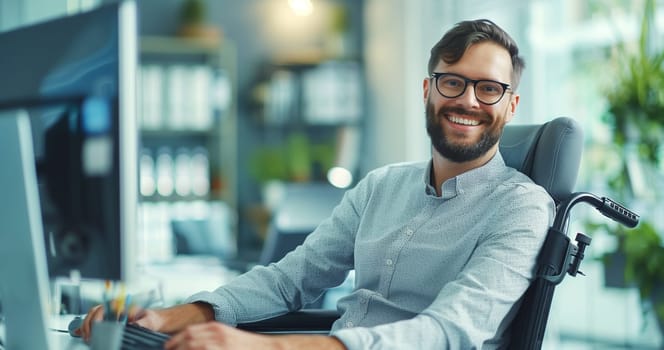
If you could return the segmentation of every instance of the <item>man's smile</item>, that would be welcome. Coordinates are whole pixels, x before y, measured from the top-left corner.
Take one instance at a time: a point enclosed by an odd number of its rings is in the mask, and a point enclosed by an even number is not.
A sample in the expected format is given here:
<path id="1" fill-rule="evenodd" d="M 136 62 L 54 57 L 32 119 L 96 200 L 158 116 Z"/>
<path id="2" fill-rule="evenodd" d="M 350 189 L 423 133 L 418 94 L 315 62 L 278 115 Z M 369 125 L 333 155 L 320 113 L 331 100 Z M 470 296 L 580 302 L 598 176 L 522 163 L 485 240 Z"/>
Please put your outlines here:
<path id="1" fill-rule="evenodd" d="M 481 123 L 479 120 L 467 118 L 456 115 L 444 114 L 445 118 L 451 122 L 457 124 L 467 126 L 476 126 L 480 124 Z"/>

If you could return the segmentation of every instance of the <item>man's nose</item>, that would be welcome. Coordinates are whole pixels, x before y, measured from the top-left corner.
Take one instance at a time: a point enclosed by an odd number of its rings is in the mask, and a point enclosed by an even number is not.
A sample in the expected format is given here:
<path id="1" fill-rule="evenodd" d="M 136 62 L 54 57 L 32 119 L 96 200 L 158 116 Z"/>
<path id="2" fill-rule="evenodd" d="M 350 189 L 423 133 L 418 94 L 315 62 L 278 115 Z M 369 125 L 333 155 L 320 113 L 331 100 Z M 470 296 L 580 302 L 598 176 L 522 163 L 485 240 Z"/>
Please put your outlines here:
<path id="1" fill-rule="evenodd" d="M 465 90 L 462 95 L 458 96 L 455 100 L 456 100 L 461 104 L 465 105 L 466 106 L 474 107 L 479 106 L 479 102 L 476 97 L 475 90 L 475 85 L 471 83 L 468 83 Z"/>

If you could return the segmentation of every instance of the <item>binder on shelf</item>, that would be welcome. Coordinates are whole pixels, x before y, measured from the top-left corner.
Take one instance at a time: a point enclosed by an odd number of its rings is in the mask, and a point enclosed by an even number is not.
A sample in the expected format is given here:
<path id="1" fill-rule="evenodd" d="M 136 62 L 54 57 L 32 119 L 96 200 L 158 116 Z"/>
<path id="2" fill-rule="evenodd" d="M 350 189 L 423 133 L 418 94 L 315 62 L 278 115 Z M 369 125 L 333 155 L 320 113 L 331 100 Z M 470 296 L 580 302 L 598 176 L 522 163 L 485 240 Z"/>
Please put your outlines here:
<path id="1" fill-rule="evenodd" d="M 168 37 L 143 37 L 141 41 L 141 65 L 138 77 L 139 89 L 138 100 L 142 142 L 139 164 L 140 194 L 140 246 L 145 262 L 159 262 L 171 260 L 180 247 L 176 245 L 184 227 L 190 243 L 201 237 L 203 232 L 213 232 L 224 236 L 209 237 L 204 246 L 212 253 L 232 256 L 237 248 L 234 211 L 237 207 L 235 165 L 236 139 L 237 132 L 234 89 L 236 66 L 233 42 L 225 41 L 223 45 L 201 46 L 184 39 Z M 224 188 L 211 195 L 212 177 L 224 179 Z M 196 213 L 207 213 L 204 218 L 192 217 L 183 218 L 177 215 L 192 211 Z M 174 221 L 179 221 L 178 231 L 174 231 Z M 216 201 L 223 197 L 223 202 Z"/>
<path id="2" fill-rule="evenodd" d="M 297 114 L 298 92 L 298 83 L 296 74 L 286 70 L 278 70 L 272 74 L 269 85 L 266 109 L 265 110 L 265 123 L 268 125 L 283 125 L 289 123 L 293 117 Z"/>
<path id="3" fill-rule="evenodd" d="M 179 64 L 169 65 L 166 69 L 167 79 L 167 92 L 166 96 L 167 108 L 167 123 L 168 129 L 175 130 L 185 130 L 188 122 L 187 100 L 185 96 L 188 89 L 187 80 L 188 69 L 184 66 Z"/>
<path id="4" fill-rule="evenodd" d="M 146 64 L 141 67 L 140 81 L 141 87 L 140 103 L 141 107 L 141 125 L 146 130 L 208 130 L 213 126 L 214 116 L 214 110 L 217 106 L 227 108 L 229 101 L 230 88 L 227 81 L 213 85 L 214 74 L 211 68 L 204 65 L 195 65 L 173 64 L 164 65 L 152 64 Z M 215 101 L 216 105 L 213 105 L 213 94 L 215 94 Z M 219 91 L 213 91 L 213 87 L 219 89 Z"/>
<path id="5" fill-rule="evenodd" d="M 320 65 L 305 72 L 303 76 L 303 114 L 306 121 L 311 124 L 326 124 L 355 123 L 361 118 L 362 105 L 360 68 L 357 62 L 344 62 L 332 61 Z"/>
<path id="6" fill-rule="evenodd" d="M 139 95 L 140 107 L 139 114 L 142 128 L 146 130 L 157 130 L 163 128 L 163 100 L 164 72 L 161 66 L 153 64 L 145 64 L 140 67 L 139 80 L 140 91 Z"/>
<path id="7" fill-rule="evenodd" d="M 196 130 L 208 130 L 212 127 L 213 117 L 212 103 L 210 99 L 212 83 L 212 72 L 209 67 L 202 65 L 196 65 L 188 67 L 189 73 L 187 77 L 189 81 L 185 86 L 184 94 L 188 113 L 188 128 Z"/>

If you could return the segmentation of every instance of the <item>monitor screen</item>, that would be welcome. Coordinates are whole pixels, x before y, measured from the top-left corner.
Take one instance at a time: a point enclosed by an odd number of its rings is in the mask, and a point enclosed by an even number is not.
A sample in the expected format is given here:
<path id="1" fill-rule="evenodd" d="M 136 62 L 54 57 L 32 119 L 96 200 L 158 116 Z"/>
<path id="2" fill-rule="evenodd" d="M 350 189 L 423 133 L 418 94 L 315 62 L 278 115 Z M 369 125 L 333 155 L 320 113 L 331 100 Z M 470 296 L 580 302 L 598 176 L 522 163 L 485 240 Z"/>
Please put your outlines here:
<path id="1" fill-rule="evenodd" d="M 97 97 L 90 97 L 81 101 L 24 108 L 30 121 L 46 250 L 50 276 L 68 276 L 71 270 L 76 270 L 86 277 L 112 279 L 122 279 L 122 250 L 121 241 L 124 237 L 121 226 L 122 211 L 119 169 L 120 163 L 119 153 L 118 119 L 111 116 L 117 115 L 117 100 Z"/>
<path id="2" fill-rule="evenodd" d="M 137 15 L 135 3 L 127 0 L 106 4 L 90 11 L 21 28 L 0 34 L 0 161 L 4 165 L 0 175 L 0 285 L 0 302 L 4 316 L 5 346 L 10 349 L 50 349 L 48 327 L 49 278 L 71 275 L 92 278 L 131 281 L 133 277 L 137 202 L 137 157 L 138 143 L 136 116 Z"/>
<path id="3" fill-rule="evenodd" d="M 88 12 L 50 21 L 0 34 L 0 45 L 3 49 L 0 68 L 0 110 L 21 108 L 26 111 L 30 120 L 49 271 L 50 277 L 67 276 L 73 269 L 85 277 L 120 280 L 131 268 L 124 265 L 123 247 L 129 249 L 131 237 L 135 231 L 136 171 L 137 136 L 135 119 L 136 21 L 119 10 L 123 7 L 113 3 Z"/>

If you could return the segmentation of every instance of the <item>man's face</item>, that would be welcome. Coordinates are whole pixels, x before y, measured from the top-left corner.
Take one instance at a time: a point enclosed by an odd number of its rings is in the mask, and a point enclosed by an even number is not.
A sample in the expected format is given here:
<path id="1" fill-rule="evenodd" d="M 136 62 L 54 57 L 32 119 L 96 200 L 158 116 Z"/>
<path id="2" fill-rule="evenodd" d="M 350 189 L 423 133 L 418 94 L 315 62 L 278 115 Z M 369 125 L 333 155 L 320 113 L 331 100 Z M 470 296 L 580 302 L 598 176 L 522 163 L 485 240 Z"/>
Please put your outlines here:
<path id="1" fill-rule="evenodd" d="M 427 130 L 435 150 L 444 157 L 455 162 L 465 162 L 477 159 L 495 149 L 505 124 L 510 121 L 518 104 L 519 96 L 508 90 L 498 103 L 489 106 L 478 101 L 475 95 L 475 87 L 470 82 L 462 95 L 455 98 L 446 98 L 437 91 L 435 78 L 424 80 L 424 96 L 426 107 L 426 122 Z M 454 73 L 470 79 L 486 79 L 511 84 L 512 62 L 508 53 L 503 47 L 491 42 L 483 42 L 470 46 L 459 61 L 450 65 L 441 60 L 433 72 Z"/>

